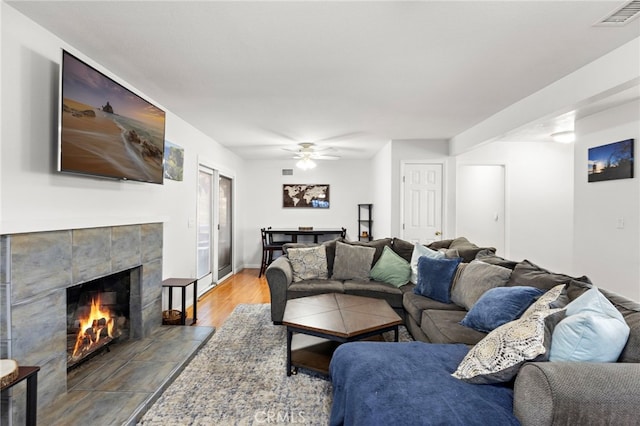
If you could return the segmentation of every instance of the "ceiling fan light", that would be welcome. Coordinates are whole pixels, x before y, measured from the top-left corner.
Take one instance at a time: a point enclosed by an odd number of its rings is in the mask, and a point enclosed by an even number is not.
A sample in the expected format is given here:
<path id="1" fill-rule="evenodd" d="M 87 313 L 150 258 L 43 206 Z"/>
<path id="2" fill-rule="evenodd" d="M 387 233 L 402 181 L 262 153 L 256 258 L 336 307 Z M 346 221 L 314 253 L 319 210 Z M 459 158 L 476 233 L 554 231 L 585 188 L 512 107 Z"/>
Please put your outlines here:
<path id="1" fill-rule="evenodd" d="M 575 135 L 574 131 L 560 131 L 562 132 L 558 132 L 551 134 L 551 136 L 555 142 L 564 143 L 571 143 L 575 141 Z"/>
<path id="2" fill-rule="evenodd" d="M 312 169 L 316 167 L 316 163 L 314 161 L 307 157 L 301 159 L 296 163 L 296 167 L 303 170 L 308 170 Z"/>

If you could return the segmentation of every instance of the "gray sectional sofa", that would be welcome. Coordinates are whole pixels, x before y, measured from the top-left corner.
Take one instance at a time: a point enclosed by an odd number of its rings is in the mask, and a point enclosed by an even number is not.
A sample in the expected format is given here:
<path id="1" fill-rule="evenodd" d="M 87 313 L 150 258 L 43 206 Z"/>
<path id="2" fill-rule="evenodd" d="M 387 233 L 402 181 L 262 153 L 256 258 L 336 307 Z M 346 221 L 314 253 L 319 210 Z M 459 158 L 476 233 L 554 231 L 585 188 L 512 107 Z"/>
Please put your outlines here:
<path id="1" fill-rule="evenodd" d="M 340 346 L 334 355 L 331 366 L 334 395 L 330 424 L 383 424 L 387 421 L 405 424 L 464 424 L 581 425 L 640 424 L 638 384 L 640 380 L 640 304 L 592 284 L 587 277 L 574 277 L 549 271 L 527 260 L 517 262 L 496 256 L 494 249 L 479 247 L 463 238 L 434 243 L 430 248 L 463 258 L 453 277 L 448 302 L 438 301 L 420 294 L 413 283 L 397 285 L 371 280 L 331 279 L 337 241 L 325 242 L 328 274 L 325 278 L 294 282 L 291 264 L 287 256 L 280 257 L 268 268 L 266 274 L 272 296 L 272 319 L 276 324 L 281 322 L 287 299 L 328 292 L 340 292 L 383 298 L 404 318 L 406 327 L 417 342 L 407 343 L 380 343 L 356 342 Z M 510 374 L 497 381 L 491 373 L 487 382 L 482 374 L 470 379 L 455 378 L 464 360 L 492 346 L 491 339 L 494 332 L 488 334 L 460 324 L 475 303 L 494 287 L 535 287 L 546 297 L 553 293 L 555 300 L 546 306 L 555 312 L 543 318 L 545 348 L 536 358 L 528 358 L 501 372 Z M 584 294 L 599 292 L 620 315 L 620 320 L 628 326 L 629 332 L 621 353 L 615 361 L 593 362 L 549 361 L 553 330 L 565 317 L 567 308 Z M 367 243 L 339 242 L 375 248 L 373 266 L 387 248 L 409 262 L 414 245 L 396 238 L 388 238 Z"/>
<path id="2" fill-rule="evenodd" d="M 384 238 L 368 242 L 350 241 L 339 238 L 320 244 L 326 248 L 327 268 L 327 277 L 322 279 L 314 278 L 296 282 L 288 255 L 289 249 L 314 247 L 314 244 L 292 243 L 284 245 L 284 255 L 277 258 L 267 269 L 265 275 L 269 285 L 271 300 L 271 313 L 272 321 L 277 324 L 281 323 L 287 300 L 319 294 L 336 292 L 384 299 L 404 320 L 406 311 L 404 306 L 405 294 L 412 294 L 414 285 L 408 281 L 405 285 L 397 286 L 384 282 L 373 280 L 366 281 L 348 278 L 344 279 L 334 277 L 334 270 L 336 247 L 338 242 L 358 247 L 367 247 L 375 250 L 369 267 L 373 266 L 380 258 L 386 246 L 404 259 L 410 262 L 414 244 L 395 238 Z M 439 241 L 429 246 L 435 250 L 450 250 L 451 255 L 460 255 L 465 263 L 473 260 L 479 251 L 492 252 L 493 248 L 481 248 L 462 237 L 454 240 Z"/>

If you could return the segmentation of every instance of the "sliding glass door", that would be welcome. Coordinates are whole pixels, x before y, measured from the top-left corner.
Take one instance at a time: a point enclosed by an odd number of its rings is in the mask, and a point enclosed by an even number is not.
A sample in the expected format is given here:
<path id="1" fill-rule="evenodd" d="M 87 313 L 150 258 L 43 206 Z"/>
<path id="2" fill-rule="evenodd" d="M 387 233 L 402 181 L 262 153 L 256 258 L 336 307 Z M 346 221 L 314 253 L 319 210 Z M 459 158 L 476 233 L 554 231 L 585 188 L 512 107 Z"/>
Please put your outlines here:
<path id="1" fill-rule="evenodd" d="M 232 273 L 232 205 L 232 179 L 225 176 L 220 175 L 218 181 L 218 245 L 218 280 L 222 279 L 226 276 Z"/>
<path id="2" fill-rule="evenodd" d="M 212 268 L 213 264 L 212 259 L 213 225 L 213 215 L 214 171 L 204 166 L 200 166 L 198 176 L 197 223 L 197 274 L 199 295 L 208 290 L 213 284 Z"/>
<path id="3" fill-rule="evenodd" d="M 233 179 L 222 175 L 216 170 L 200 164 L 198 176 L 197 223 L 197 265 L 198 291 L 200 295 L 212 288 L 216 283 L 233 273 L 233 220 Z"/>

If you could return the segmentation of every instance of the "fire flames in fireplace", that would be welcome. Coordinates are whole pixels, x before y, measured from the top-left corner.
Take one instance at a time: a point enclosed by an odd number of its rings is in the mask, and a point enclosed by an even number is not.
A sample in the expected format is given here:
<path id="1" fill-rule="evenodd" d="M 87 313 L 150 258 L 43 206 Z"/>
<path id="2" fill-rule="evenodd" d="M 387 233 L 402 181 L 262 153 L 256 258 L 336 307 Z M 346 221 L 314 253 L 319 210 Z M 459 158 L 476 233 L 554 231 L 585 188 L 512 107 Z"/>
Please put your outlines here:
<path id="1" fill-rule="evenodd" d="M 108 346 L 129 339 L 131 327 L 130 320 L 130 309 L 132 272 L 140 269 L 136 268 L 111 274 L 67 288 L 67 314 L 66 318 L 67 334 L 67 370 L 77 367 L 103 350 L 108 350 Z M 139 275 L 136 271 L 135 277 L 137 281 Z"/>
<path id="2" fill-rule="evenodd" d="M 108 308 L 102 304 L 101 295 L 99 294 L 91 299 L 90 309 L 86 309 L 84 314 L 79 313 L 77 318 L 78 330 L 74 348 L 69 357 L 68 364 L 74 364 L 111 342 L 120 335 L 119 327 L 121 327 L 125 317 L 119 317 Z"/>

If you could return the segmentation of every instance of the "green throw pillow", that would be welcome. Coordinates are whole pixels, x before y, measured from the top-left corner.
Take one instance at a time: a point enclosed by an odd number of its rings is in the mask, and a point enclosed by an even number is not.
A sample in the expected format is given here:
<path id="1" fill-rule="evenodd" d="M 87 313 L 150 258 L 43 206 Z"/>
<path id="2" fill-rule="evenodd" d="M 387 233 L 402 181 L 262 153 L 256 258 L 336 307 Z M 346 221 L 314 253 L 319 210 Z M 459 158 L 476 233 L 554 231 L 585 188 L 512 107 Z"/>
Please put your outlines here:
<path id="1" fill-rule="evenodd" d="M 396 253 L 390 248 L 390 247 L 385 246 L 382 254 L 380 258 L 373 267 L 370 272 L 370 277 L 374 280 L 391 284 L 397 287 L 400 287 L 408 283 L 410 278 L 411 270 L 410 264 L 406 260 Z"/>

